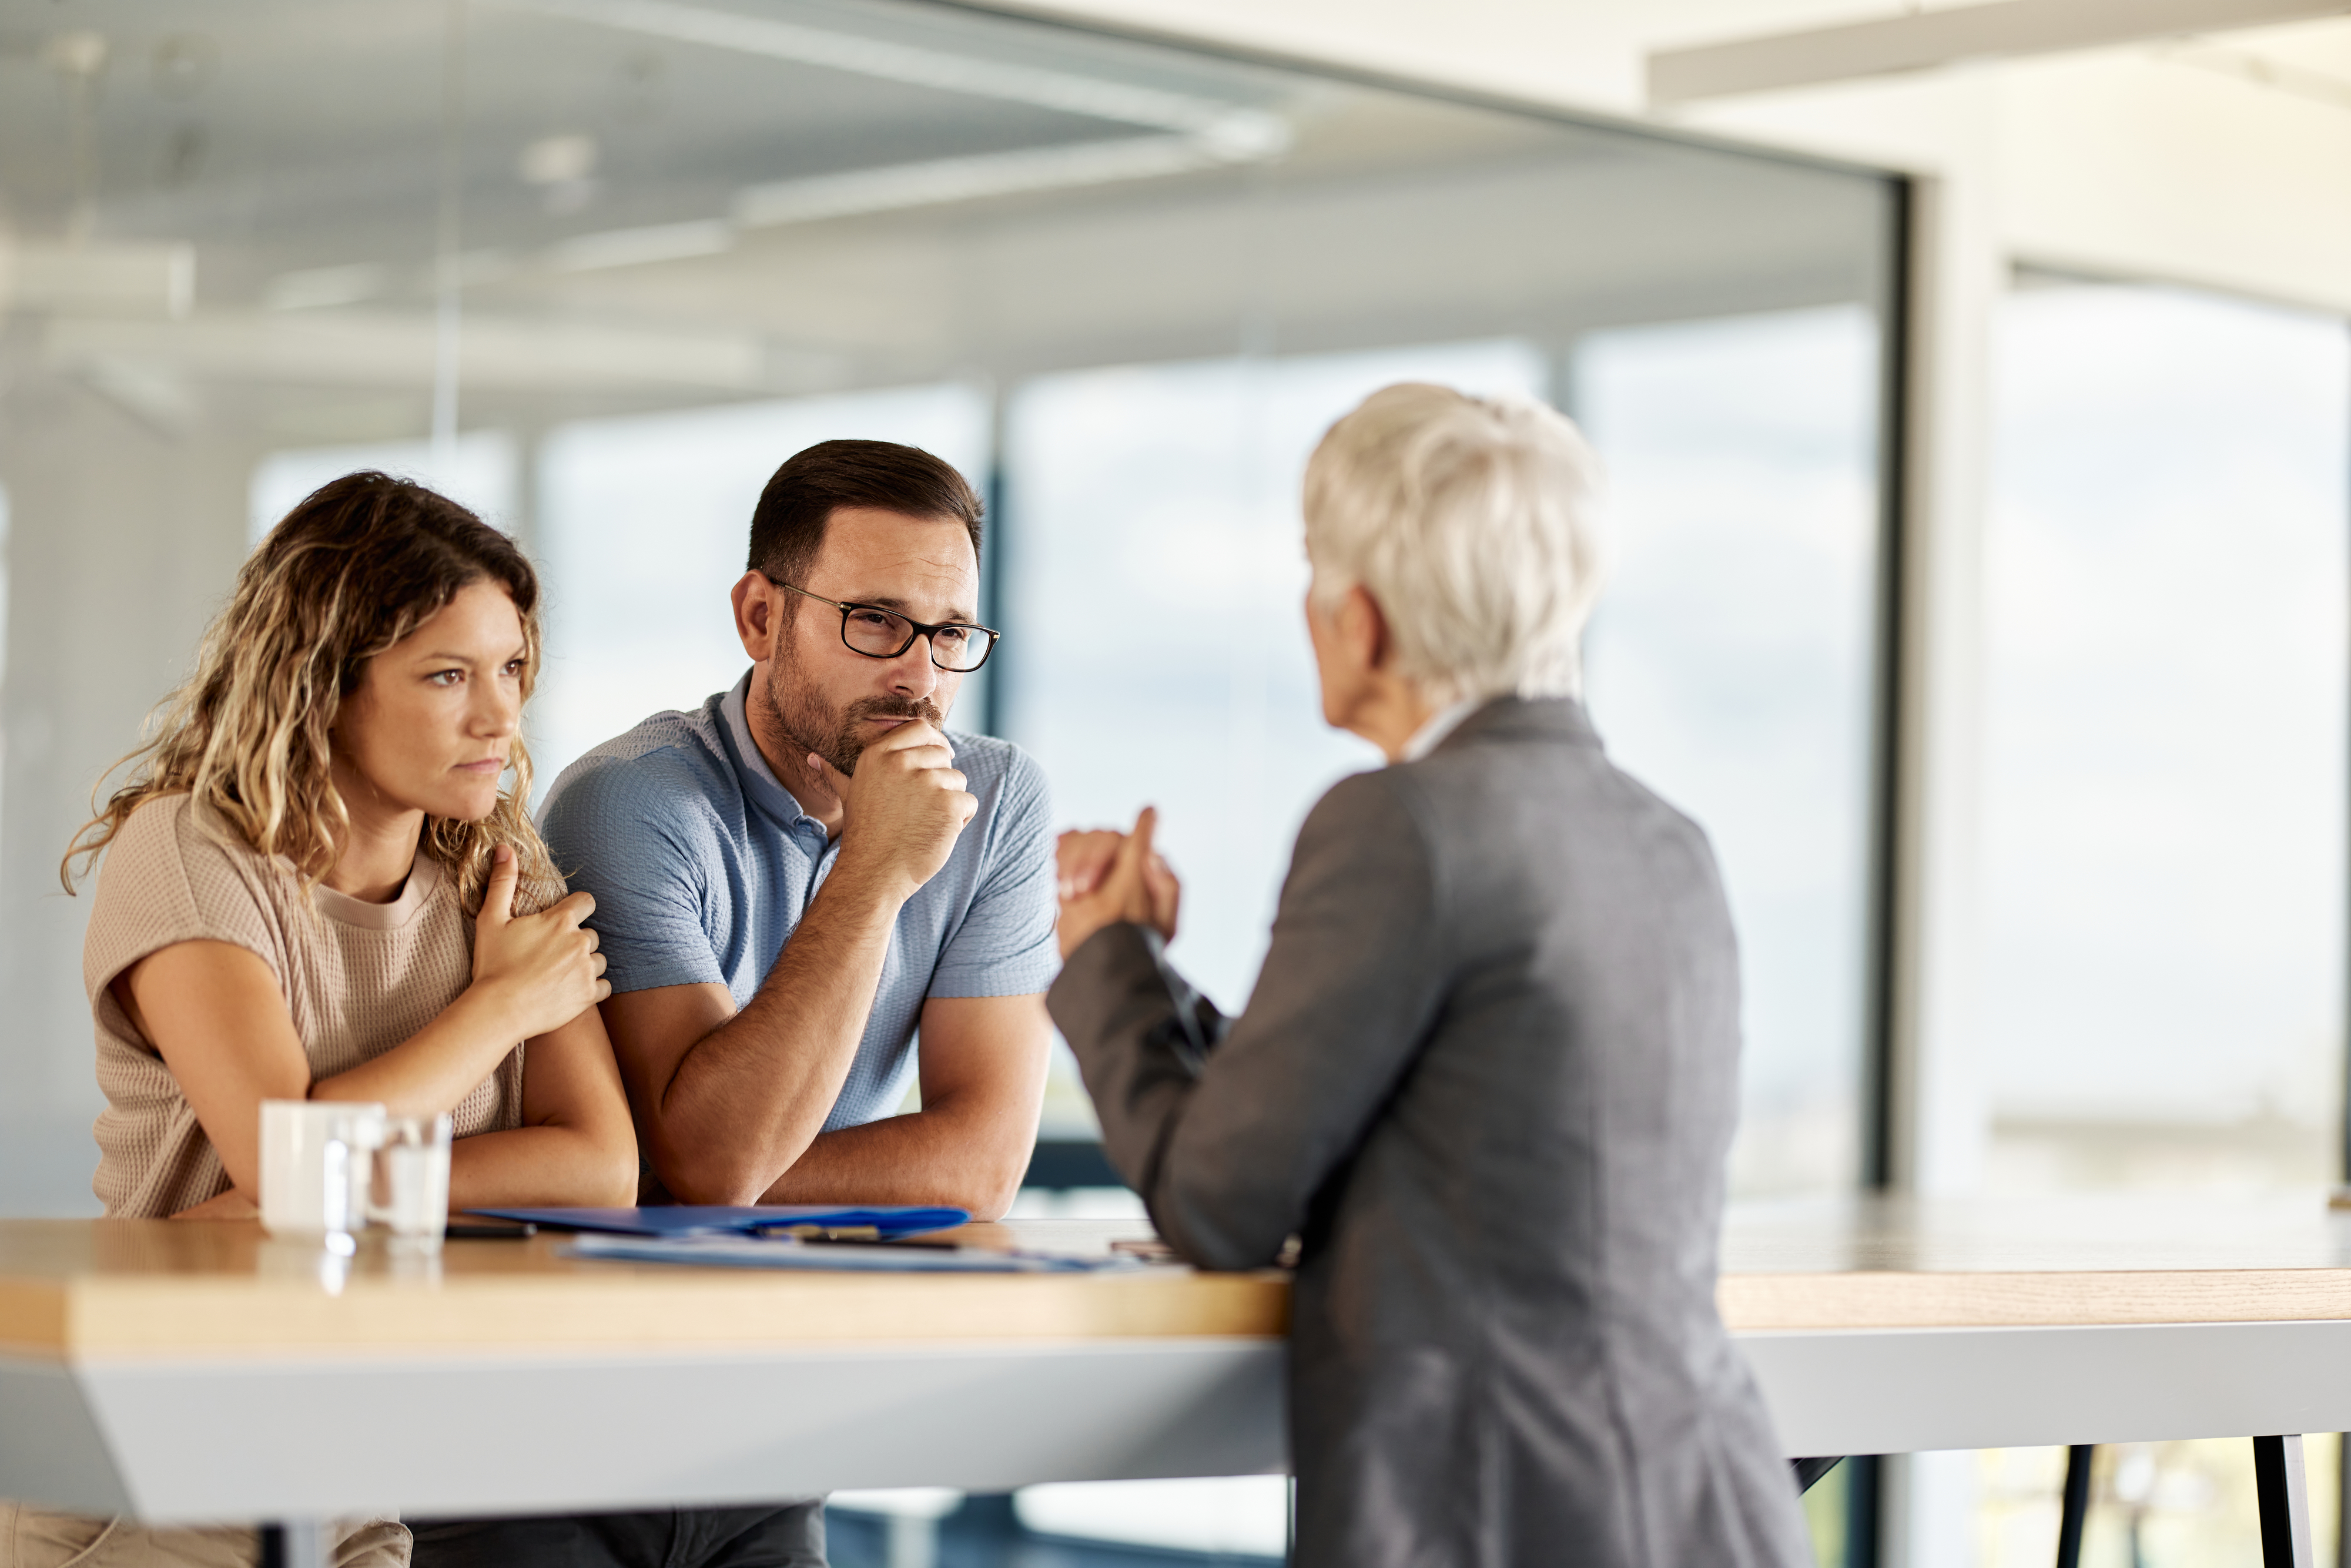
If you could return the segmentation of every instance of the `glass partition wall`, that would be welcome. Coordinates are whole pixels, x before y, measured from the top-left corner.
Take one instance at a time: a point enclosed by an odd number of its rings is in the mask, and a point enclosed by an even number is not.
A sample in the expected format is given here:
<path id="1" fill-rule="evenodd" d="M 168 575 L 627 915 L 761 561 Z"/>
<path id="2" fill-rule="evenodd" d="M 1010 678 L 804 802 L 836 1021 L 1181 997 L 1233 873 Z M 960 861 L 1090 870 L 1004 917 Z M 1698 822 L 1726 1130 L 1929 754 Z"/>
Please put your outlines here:
<path id="1" fill-rule="evenodd" d="M 0 37 L 0 479 L 10 499 L 0 976 L 14 1018 L 0 1040 L 0 1208 L 86 1213 L 95 1092 L 78 960 L 84 902 L 59 895 L 55 863 L 96 779 L 179 674 L 254 535 L 323 477 L 369 464 L 430 477 L 518 535 L 548 574 L 549 660 L 530 724 L 541 776 L 657 708 L 691 706 L 742 672 L 726 606 L 758 486 L 799 446 L 842 434 L 915 442 L 957 463 L 992 499 L 988 614 L 1008 637 L 955 721 L 1013 737 L 1045 763 L 1065 822 L 1122 822 L 1153 800 L 1189 892 L 1179 956 L 1228 1007 L 1245 1001 L 1293 830 L 1320 789 L 1374 757 L 1321 724 L 1301 612 L 1298 477 L 1321 430 L 1374 387 L 1405 377 L 1551 399 L 1584 422 L 1612 469 L 1620 566 L 1590 638 L 1590 704 L 1618 758 L 1702 821 L 1720 850 L 1747 957 L 1747 1107 L 1735 1183 L 1750 1194 L 1848 1189 L 1865 1161 L 1887 380 L 1900 191 L 1886 178 L 933 5 L 811 0 L 464 0 L 392 7 L 344 0 L 74 0 Z M 1064 1074 L 1050 1104 L 1048 1135 L 1086 1135 L 1083 1099 Z"/>

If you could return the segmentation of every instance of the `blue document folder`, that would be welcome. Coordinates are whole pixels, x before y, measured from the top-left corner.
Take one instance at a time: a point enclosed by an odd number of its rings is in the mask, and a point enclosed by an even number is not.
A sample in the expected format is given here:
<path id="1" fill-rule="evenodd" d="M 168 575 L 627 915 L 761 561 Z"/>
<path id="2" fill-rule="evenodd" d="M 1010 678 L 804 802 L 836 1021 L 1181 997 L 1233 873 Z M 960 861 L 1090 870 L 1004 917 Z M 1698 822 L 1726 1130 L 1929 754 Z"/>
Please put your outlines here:
<path id="1" fill-rule="evenodd" d="M 603 1232 L 643 1237 L 670 1237 L 718 1234 L 751 1236 L 797 1226 L 813 1226 L 828 1229 L 873 1228 L 880 1237 L 890 1238 L 948 1228 L 969 1221 L 968 1211 L 950 1207 L 669 1206 L 632 1207 L 484 1208 L 468 1211 L 485 1217 L 532 1224 L 549 1229 Z"/>
<path id="2" fill-rule="evenodd" d="M 610 1235 L 584 1235 L 566 1249 L 574 1256 L 604 1260 L 751 1269 L 779 1269 L 820 1271 L 956 1273 L 1071 1273 L 1136 1270 L 1144 1265 L 1124 1256 L 1077 1257 L 967 1247 L 944 1249 L 888 1245 L 803 1245 L 784 1238 L 760 1239 L 715 1234 L 652 1238 Z"/>

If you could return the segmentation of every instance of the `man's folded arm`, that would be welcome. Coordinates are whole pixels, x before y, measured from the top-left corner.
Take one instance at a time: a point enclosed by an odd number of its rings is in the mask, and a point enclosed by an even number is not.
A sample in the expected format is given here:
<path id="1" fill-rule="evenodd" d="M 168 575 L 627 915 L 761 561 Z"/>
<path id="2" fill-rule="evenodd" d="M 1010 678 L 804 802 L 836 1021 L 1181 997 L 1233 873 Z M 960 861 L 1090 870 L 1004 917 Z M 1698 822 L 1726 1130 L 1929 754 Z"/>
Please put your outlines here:
<path id="1" fill-rule="evenodd" d="M 855 1051 L 898 905 L 850 875 L 830 878 L 759 991 L 738 1015 L 711 925 L 711 868 L 724 862 L 727 825 L 700 797 L 698 778 L 659 752 L 624 768 L 611 765 L 570 770 L 557 784 L 541 816 L 541 830 L 572 887 L 589 890 L 614 994 L 600 1006 L 631 1103 L 641 1149 L 674 1197 L 690 1202 L 751 1203 L 820 1130 Z"/>
<path id="2" fill-rule="evenodd" d="M 920 1028 L 921 1110 L 817 1135 L 803 1156 L 768 1189 L 763 1201 L 773 1203 L 868 1203 L 952 1206 L 967 1209 L 978 1218 L 998 1218 L 1009 1207 L 1025 1176 L 1033 1147 L 1051 1035 L 1041 995 L 993 998 L 933 998 L 925 1003 Z"/>
<path id="3" fill-rule="evenodd" d="M 670 1194 L 681 1203 L 754 1204 L 810 1150 L 841 1092 L 862 1040 L 896 915 L 896 901 L 861 891 L 852 877 L 837 873 L 821 888 L 758 992 L 738 1013 L 726 986 L 706 982 L 613 993 L 601 1006 L 637 1118 L 641 1144 Z"/>
<path id="4" fill-rule="evenodd" d="M 950 1205 L 992 1218 L 1008 1209 L 1026 1172 L 1033 1147 L 1052 1034 L 1041 996 L 1058 967 L 1054 929 L 1056 905 L 1050 800 L 1034 760 L 1015 754 L 1002 788 L 984 879 L 933 966 L 919 1023 L 920 1112 L 822 1134 L 767 1192 L 771 1202 L 872 1202 Z"/>

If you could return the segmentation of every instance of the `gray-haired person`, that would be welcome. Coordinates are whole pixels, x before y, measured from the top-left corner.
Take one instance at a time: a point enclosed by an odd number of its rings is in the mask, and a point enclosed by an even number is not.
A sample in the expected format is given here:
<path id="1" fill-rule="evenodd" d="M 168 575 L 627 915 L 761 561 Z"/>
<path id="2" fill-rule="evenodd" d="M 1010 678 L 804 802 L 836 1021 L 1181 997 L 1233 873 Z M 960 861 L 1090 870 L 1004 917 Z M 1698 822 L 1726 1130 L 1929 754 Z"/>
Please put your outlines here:
<path id="1" fill-rule="evenodd" d="M 1379 745 L 1392 766 L 1342 780 L 1314 808 L 1300 833 L 1259 980 L 1244 1014 L 1227 1020 L 1165 965 L 1180 889 L 1151 847 L 1151 812 L 1129 833 L 1066 834 L 1061 851 L 1062 971 L 1048 1004 L 1081 1062 L 1110 1155 L 1181 1256 L 1211 1269 L 1262 1267 L 1299 1237 L 1289 1403 L 1301 1568 L 1546 1564 L 1792 1568 L 1811 1559 L 1795 1490 L 1757 1392 L 1714 1307 L 1718 1225 L 1738 1089 L 1739 975 L 1732 925 L 1709 845 L 1699 828 L 1608 761 L 1580 703 L 1579 639 L 1604 572 L 1592 459 L 1572 423 L 1540 405 L 1404 384 L 1377 392 L 1325 434 L 1305 477 L 1308 615 L 1327 720 Z"/>

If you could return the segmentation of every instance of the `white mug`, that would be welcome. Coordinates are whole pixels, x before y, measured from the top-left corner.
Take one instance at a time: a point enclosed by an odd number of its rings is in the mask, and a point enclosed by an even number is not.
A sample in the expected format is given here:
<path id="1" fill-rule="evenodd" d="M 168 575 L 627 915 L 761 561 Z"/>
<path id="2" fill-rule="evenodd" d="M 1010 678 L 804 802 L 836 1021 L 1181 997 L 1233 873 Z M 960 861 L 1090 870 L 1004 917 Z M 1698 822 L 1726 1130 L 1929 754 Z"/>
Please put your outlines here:
<path id="1" fill-rule="evenodd" d="M 355 1198 L 366 1189 L 354 1182 L 354 1165 L 365 1162 L 365 1150 L 380 1140 L 386 1109 L 380 1103 L 266 1100 L 261 1103 L 261 1205 L 264 1228 L 274 1237 L 346 1237 L 364 1224 L 365 1217 Z"/>

